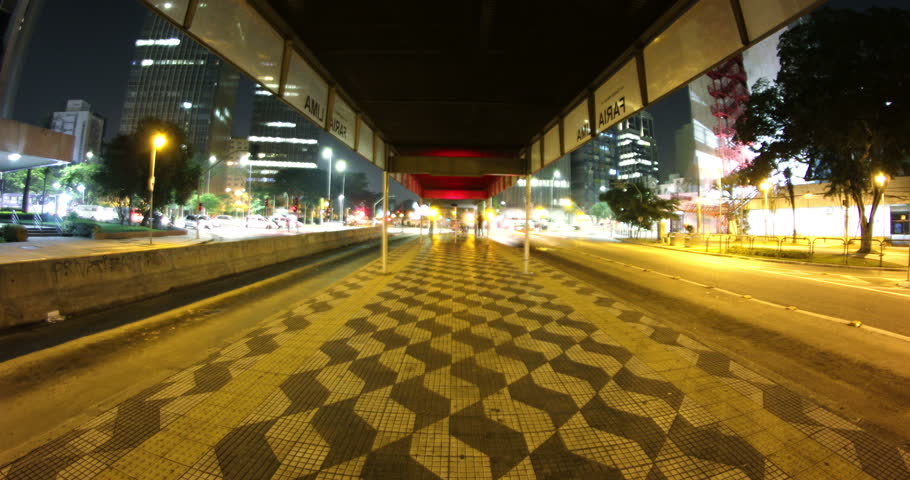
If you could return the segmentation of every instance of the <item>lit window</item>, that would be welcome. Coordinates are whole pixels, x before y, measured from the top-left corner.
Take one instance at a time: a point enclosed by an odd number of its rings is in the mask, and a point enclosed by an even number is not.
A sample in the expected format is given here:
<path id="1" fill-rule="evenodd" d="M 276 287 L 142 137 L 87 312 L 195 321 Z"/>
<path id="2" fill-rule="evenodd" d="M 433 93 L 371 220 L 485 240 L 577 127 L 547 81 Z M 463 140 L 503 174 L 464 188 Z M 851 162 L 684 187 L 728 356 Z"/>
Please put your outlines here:
<path id="1" fill-rule="evenodd" d="M 181 44 L 180 40 L 176 38 L 169 38 L 167 39 L 137 39 L 135 43 L 136 46 L 149 46 L 153 45 L 160 46 L 176 46 Z"/>

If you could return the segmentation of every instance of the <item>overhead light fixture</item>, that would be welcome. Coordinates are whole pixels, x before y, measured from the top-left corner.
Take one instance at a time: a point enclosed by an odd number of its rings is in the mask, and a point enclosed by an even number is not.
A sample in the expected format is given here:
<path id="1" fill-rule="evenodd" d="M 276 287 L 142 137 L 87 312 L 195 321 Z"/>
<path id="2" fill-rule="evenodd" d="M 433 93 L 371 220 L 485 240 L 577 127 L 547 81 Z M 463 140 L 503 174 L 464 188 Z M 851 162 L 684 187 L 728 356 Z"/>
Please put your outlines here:
<path id="1" fill-rule="evenodd" d="M 275 121 L 271 122 L 267 122 L 263 125 L 270 127 L 283 128 L 294 128 L 298 125 L 294 124 L 296 123 L 278 121 Z"/>

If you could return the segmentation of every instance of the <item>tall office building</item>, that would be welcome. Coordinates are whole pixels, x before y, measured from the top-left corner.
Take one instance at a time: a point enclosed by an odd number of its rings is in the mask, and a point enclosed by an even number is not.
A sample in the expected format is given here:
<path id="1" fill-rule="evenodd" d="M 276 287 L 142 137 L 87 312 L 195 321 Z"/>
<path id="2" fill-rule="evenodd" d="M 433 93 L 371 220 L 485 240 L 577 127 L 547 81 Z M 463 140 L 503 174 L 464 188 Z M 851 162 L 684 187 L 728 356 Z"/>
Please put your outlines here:
<path id="1" fill-rule="evenodd" d="M 68 100 L 65 111 L 56 112 L 53 114 L 51 128 L 53 130 L 75 136 L 73 156 L 72 161 L 76 163 L 91 159 L 94 155 L 100 153 L 104 128 L 104 120 L 99 116 L 91 112 L 91 107 L 85 100 Z"/>
<path id="2" fill-rule="evenodd" d="M 617 173 L 616 178 L 621 181 L 631 181 L 643 183 L 650 188 L 656 187 L 658 176 L 658 154 L 656 142 L 654 138 L 654 120 L 650 113 L 643 111 L 624 119 L 614 128 L 616 145 L 617 163 Z"/>
<path id="3" fill-rule="evenodd" d="M 609 188 L 613 179 L 617 177 L 617 157 L 616 130 L 612 128 L 598 134 L 594 139 L 570 153 L 571 173 L 571 186 L 572 198 L 582 209 L 586 210 L 599 201 L 599 195 Z"/>
<path id="4" fill-rule="evenodd" d="M 272 162 L 286 162 L 299 168 L 305 164 L 315 169 L 319 163 L 319 149 L 318 140 L 323 132 L 320 128 L 302 115 L 285 104 L 262 87 L 258 87 L 255 92 L 249 141 L 251 159 L 257 162 L 270 162 L 268 167 L 253 167 L 252 179 L 254 183 L 274 182 L 274 176 L 283 167 Z"/>
<path id="5" fill-rule="evenodd" d="M 249 141 L 244 138 L 234 138 L 228 140 L 227 156 L 216 159 L 217 163 L 208 170 L 206 177 L 206 193 L 212 193 L 218 195 L 247 188 L 248 167 L 242 165 L 249 155 Z"/>
<path id="6" fill-rule="evenodd" d="M 226 157 L 229 149 L 232 113 L 239 73 L 231 66 L 157 15 L 149 13 L 140 36 L 135 42 L 135 55 L 131 64 L 129 82 L 119 132 L 124 135 L 134 132 L 139 122 L 146 118 L 154 118 L 173 122 L 185 130 L 188 140 L 201 162 L 211 156 Z"/>

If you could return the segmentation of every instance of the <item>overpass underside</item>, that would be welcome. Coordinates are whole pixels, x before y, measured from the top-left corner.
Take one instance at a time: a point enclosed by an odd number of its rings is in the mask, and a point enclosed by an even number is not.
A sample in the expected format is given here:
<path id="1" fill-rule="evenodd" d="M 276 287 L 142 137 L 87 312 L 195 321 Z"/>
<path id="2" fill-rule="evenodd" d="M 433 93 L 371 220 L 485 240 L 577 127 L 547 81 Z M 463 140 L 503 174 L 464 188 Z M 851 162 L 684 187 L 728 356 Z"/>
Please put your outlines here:
<path id="1" fill-rule="evenodd" d="M 329 2 L 277 0 L 141 0 L 242 71 L 422 198 L 484 200 L 514 185 L 519 177 L 533 174 L 625 118 L 637 112 L 821 4 L 824 0 L 661 0 L 597 2 L 585 10 L 573 5 L 547 5 L 496 2 L 490 0 L 419 5 L 364 2 L 340 5 Z"/>

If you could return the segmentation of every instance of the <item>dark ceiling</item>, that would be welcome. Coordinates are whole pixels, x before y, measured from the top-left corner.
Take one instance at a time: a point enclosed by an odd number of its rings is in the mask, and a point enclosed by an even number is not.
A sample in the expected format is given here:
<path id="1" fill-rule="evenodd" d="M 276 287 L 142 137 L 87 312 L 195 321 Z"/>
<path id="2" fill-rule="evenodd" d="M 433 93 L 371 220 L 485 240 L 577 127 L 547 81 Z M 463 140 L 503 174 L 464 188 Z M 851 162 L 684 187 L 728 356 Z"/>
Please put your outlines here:
<path id="1" fill-rule="evenodd" d="M 651 26 L 677 0 L 390 0 L 386 1 L 288 0 L 260 0 L 269 4 L 297 34 L 318 60 L 400 152 L 429 147 L 460 148 L 479 148 L 513 154 L 523 146 Z"/>

